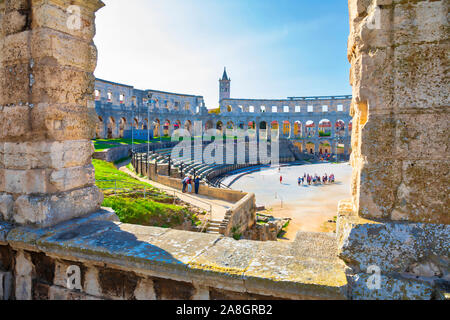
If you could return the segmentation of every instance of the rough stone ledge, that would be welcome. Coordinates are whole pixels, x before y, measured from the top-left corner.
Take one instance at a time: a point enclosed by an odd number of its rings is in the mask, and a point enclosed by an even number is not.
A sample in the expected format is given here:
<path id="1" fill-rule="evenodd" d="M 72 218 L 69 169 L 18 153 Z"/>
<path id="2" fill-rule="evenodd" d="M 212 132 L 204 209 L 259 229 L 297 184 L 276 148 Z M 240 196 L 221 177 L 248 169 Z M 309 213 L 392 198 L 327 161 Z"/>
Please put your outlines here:
<path id="1" fill-rule="evenodd" d="M 99 265 L 156 277 L 181 281 L 222 289 L 288 299 L 347 299 L 347 278 L 345 272 L 345 266 L 336 256 L 336 239 L 332 236 L 325 236 L 313 233 L 305 235 L 292 243 L 272 243 L 249 241 L 237 241 L 223 236 L 125 224 L 111 220 L 111 212 L 103 211 L 84 218 L 74 219 L 51 228 L 41 229 L 34 229 L 27 227 L 4 227 L 7 233 L 6 241 L 14 249 L 24 249 L 41 252 L 52 257 L 73 261 L 79 261 L 92 265 Z M 299 240 L 316 237 L 320 240 L 307 242 Z"/>
<path id="2" fill-rule="evenodd" d="M 357 297 L 365 296 L 370 299 L 376 299 L 381 297 L 395 299 L 400 295 L 405 299 L 419 297 L 423 299 L 436 298 L 436 290 L 442 283 L 450 284 L 450 225 L 400 222 L 378 222 L 354 216 L 338 215 L 338 247 L 339 255 L 352 269 L 358 281 L 350 280 L 353 294 Z M 366 272 L 370 266 L 377 266 L 380 270 L 384 291 L 369 291 L 360 287 L 360 283 L 365 283 L 367 276 Z M 403 296 L 398 292 L 404 292 Z M 391 293 L 387 294 L 390 289 Z"/>

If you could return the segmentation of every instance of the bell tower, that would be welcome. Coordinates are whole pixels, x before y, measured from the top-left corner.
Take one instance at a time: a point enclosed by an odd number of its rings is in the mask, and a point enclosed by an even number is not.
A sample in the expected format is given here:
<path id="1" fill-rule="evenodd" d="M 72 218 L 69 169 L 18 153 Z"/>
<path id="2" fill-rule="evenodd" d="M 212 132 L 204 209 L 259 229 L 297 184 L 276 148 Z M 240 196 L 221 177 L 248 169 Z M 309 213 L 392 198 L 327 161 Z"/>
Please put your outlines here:
<path id="1" fill-rule="evenodd" d="M 224 72 L 222 78 L 223 79 L 219 79 L 220 86 L 218 87 L 220 88 L 219 95 L 219 105 L 223 99 L 230 99 L 231 95 L 230 96 L 230 92 L 231 78 L 230 80 L 227 74 L 226 69 L 227 68 L 224 68 Z"/>

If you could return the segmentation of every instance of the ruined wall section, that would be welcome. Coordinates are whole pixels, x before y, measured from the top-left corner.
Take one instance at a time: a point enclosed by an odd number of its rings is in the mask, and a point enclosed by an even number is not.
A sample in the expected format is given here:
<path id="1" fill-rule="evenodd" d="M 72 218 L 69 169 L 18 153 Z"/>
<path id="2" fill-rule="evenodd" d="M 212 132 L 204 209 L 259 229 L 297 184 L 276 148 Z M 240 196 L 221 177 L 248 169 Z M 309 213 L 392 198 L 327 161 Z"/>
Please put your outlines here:
<path id="1" fill-rule="evenodd" d="M 353 201 L 355 213 L 363 217 L 387 220 L 450 224 L 449 203 L 447 192 L 449 164 L 448 142 L 450 137 L 449 128 L 448 57 L 449 47 L 448 1 L 358 0 L 349 0 L 351 32 L 348 45 L 348 58 L 352 65 L 350 79 L 353 89 L 353 100 L 351 113 L 354 117 L 353 126 L 352 164 L 354 169 L 353 180 Z"/>
<path id="2" fill-rule="evenodd" d="M 348 55 L 351 66 L 350 80 L 353 87 L 353 98 L 351 112 L 353 119 L 351 163 L 353 167 L 352 188 L 353 199 L 340 204 L 337 230 L 339 255 L 350 267 L 347 273 L 353 299 L 441 299 L 450 288 L 450 217 L 448 213 L 448 181 L 449 162 L 448 149 L 449 133 L 448 58 L 449 46 L 448 1 L 358 0 L 349 0 L 350 22 L 351 29 L 348 46 Z"/>
<path id="3" fill-rule="evenodd" d="M 90 138 L 95 127 L 95 110 L 92 98 L 95 80 L 93 73 L 96 66 L 97 50 L 92 40 L 95 33 L 94 12 L 104 4 L 98 0 L 74 1 L 58 0 L 25 0 L 5 1 L 0 2 L 1 18 L 0 53 L 0 220 L 43 226 L 50 226 L 62 221 L 99 210 L 103 197 L 94 184 L 94 169 L 90 161 L 94 150 Z"/>

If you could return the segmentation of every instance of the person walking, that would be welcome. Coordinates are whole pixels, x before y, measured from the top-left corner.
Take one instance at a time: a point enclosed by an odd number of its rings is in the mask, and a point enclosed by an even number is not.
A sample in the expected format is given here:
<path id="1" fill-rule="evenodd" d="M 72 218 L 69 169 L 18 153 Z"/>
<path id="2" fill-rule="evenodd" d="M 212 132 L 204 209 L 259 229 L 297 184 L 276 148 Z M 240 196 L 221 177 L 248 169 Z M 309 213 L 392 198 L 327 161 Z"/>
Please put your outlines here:
<path id="1" fill-rule="evenodd" d="M 183 186 L 182 191 L 184 193 L 186 192 L 187 182 L 187 177 L 185 177 L 182 181 Z"/>
<path id="2" fill-rule="evenodd" d="M 194 180 L 195 186 L 195 194 L 198 194 L 199 193 L 200 179 L 198 176 L 197 177 L 196 176 Z"/>
<path id="3" fill-rule="evenodd" d="M 190 176 L 189 175 L 187 183 L 188 189 L 188 193 L 192 193 L 192 180 Z"/>
<path id="4" fill-rule="evenodd" d="M 280 184 L 282 184 L 283 177 L 281 175 L 280 178 Z"/>

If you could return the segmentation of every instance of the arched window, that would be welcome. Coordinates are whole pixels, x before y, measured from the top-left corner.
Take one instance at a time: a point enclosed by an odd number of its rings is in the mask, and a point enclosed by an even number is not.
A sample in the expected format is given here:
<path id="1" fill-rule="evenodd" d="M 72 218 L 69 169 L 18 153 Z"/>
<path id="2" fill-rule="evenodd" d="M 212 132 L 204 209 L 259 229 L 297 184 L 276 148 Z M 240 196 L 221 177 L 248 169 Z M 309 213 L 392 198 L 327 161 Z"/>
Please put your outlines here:
<path id="1" fill-rule="evenodd" d="M 125 95 L 124 94 L 120 94 L 119 96 L 119 100 L 120 104 L 124 104 L 125 100 Z"/>
<path id="2" fill-rule="evenodd" d="M 254 106 L 249 106 L 249 112 L 254 113 Z"/>
<path id="3" fill-rule="evenodd" d="M 112 94 L 109 90 L 107 93 L 107 100 L 108 102 L 112 102 Z"/>
<path id="4" fill-rule="evenodd" d="M 310 113 L 312 113 L 314 110 L 313 106 L 309 105 L 307 108 L 307 112 Z"/>
<path id="5" fill-rule="evenodd" d="M 260 109 L 262 113 L 266 112 L 266 107 L 265 106 L 261 106 Z"/>
<path id="6" fill-rule="evenodd" d="M 272 113 L 277 113 L 278 109 L 277 106 L 272 106 Z"/>
<path id="7" fill-rule="evenodd" d="M 322 108 L 322 112 L 328 112 L 328 106 L 327 105 L 323 105 Z"/>
<path id="8" fill-rule="evenodd" d="M 95 100 L 100 100 L 101 95 L 100 94 L 100 90 L 97 89 L 94 91 L 95 95 Z"/>
<path id="9" fill-rule="evenodd" d="M 295 106 L 295 112 L 301 112 L 301 107 L 299 106 Z"/>
<path id="10" fill-rule="evenodd" d="M 343 112 L 343 105 L 337 105 L 337 112 Z"/>
<path id="11" fill-rule="evenodd" d="M 284 105 L 283 110 L 285 113 L 289 113 L 290 111 L 290 110 L 289 106 L 285 106 Z"/>

